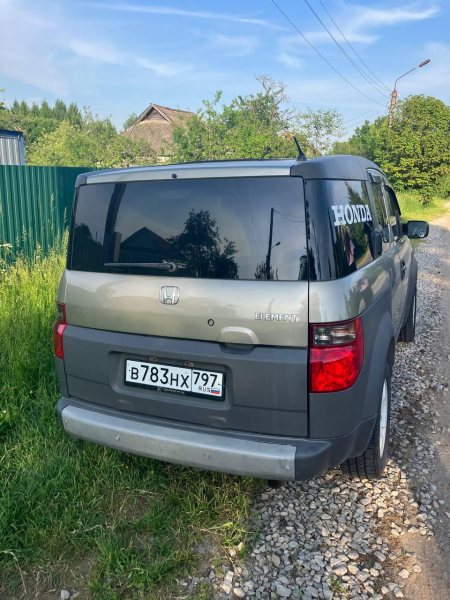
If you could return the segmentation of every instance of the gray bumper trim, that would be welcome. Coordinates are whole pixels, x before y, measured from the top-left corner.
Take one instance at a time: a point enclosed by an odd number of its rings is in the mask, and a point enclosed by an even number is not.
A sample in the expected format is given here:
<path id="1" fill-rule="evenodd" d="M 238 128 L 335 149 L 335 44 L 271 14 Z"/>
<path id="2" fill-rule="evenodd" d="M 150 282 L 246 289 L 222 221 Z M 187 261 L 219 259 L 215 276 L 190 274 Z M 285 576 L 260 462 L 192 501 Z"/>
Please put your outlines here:
<path id="1" fill-rule="evenodd" d="M 156 459 L 209 470 L 268 479 L 283 480 L 295 480 L 295 462 L 296 446 L 286 445 L 266 443 L 222 436 L 218 433 L 210 434 L 198 433 L 157 425 L 144 423 L 88 410 L 73 406 L 67 406 L 62 410 L 61 419 L 66 432 L 76 437 L 119 450 Z"/>

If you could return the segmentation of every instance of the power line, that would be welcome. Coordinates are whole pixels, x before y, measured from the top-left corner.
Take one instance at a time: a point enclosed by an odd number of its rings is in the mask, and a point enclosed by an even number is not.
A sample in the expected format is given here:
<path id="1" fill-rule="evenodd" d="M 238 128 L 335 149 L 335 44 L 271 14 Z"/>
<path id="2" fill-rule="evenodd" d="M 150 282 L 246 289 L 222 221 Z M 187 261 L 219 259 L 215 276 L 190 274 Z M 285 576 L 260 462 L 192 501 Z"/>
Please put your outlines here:
<path id="1" fill-rule="evenodd" d="M 344 77 L 315 47 L 304 35 L 286 14 L 278 5 L 275 0 L 271 0 L 276 7 L 279 11 L 301 36 L 306 42 L 337 74 L 342 79 L 355 90 L 360 94 L 369 100 L 381 106 L 385 106 L 384 105 L 370 97 L 360 90 Z"/>
<path id="2" fill-rule="evenodd" d="M 358 116 L 353 118 L 346 121 L 342 124 L 343 126 L 352 121 L 356 120 L 365 115 L 373 110 L 372 108 L 367 111 L 363 113 Z"/>
<path id="3" fill-rule="evenodd" d="M 354 67 L 364 78 L 378 93 L 385 97 L 389 97 L 377 87 L 373 83 L 366 75 L 362 69 L 361 69 L 344 49 L 327 27 L 313 8 L 307 0 L 303 0 L 309 8 L 338 47 L 345 56 Z"/>
<path id="4" fill-rule="evenodd" d="M 390 93 L 391 90 L 378 78 L 363 60 L 348 40 L 335 21 L 321 0 L 318 0 L 324 9 L 327 14 L 351 49 L 357 57 L 366 68 L 381 85 Z"/>
<path id="5" fill-rule="evenodd" d="M 379 111 L 374 113 L 368 117 L 358 122 L 358 121 L 349 127 L 346 131 L 346 133 L 349 133 L 352 129 L 352 128 L 355 128 L 362 123 L 364 123 L 368 120 L 378 116 L 379 115 L 380 115 L 385 111 Z M 353 129 L 353 133 L 354 133 L 354 129 Z"/>

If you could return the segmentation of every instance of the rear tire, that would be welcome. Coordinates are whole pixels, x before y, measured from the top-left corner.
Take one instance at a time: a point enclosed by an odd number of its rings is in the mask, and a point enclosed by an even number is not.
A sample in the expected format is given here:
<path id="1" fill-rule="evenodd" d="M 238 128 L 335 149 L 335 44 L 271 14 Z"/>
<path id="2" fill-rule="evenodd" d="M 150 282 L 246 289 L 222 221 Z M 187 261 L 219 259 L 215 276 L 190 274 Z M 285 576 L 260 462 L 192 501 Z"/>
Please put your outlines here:
<path id="1" fill-rule="evenodd" d="M 348 459 L 341 465 L 341 469 L 344 474 L 357 479 L 367 479 L 372 480 L 381 478 L 387 461 L 390 424 L 391 382 L 390 366 L 386 363 L 382 390 L 379 409 L 376 424 L 372 436 L 366 449 L 362 455 Z"/>
<path id="2" fill-rule="evenodd" d="M 413 297 L 409 311 L 407 319 L 404 325 L 400 331 L 399 337 L 399 341 L 407 343 L 413 342 L 415 337 L 416 312 L 417 306 L 417 288 L 414 289 Z"/>

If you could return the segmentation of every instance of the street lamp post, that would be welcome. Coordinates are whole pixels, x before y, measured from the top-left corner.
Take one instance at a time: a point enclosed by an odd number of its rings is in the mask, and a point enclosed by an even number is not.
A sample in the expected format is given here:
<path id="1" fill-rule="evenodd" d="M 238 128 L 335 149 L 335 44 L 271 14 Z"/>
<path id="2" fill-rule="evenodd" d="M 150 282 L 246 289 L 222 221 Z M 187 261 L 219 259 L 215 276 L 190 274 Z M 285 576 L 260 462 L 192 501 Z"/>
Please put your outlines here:
<path id="1" fill-rule="evenodd" d="M 415 70 L 424 66 L 430 62 L 430 59 L 427 59 L 395 80 L 394 89 L 391 95 L 390 111 L 389 128 L 390 129 L 392 128 L 394 113 L 398 95 L 396 87 L 399 80 L 408 74 Z"/>

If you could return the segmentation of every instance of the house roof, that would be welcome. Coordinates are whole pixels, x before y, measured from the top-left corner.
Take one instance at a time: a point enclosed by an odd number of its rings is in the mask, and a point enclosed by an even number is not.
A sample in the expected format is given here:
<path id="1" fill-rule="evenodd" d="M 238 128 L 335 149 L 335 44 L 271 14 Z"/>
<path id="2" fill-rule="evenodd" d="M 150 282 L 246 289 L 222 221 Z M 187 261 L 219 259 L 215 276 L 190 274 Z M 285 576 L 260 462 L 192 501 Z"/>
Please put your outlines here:
<path id="1" fill-rule="evenodd" d="M 148 142 L 158 155 L 164 154 L 164 150 L 171 144 L 173 128 L 182 124 L 195 113 L 187 111 L 151 104 L 146 110 L 145 109 L 132 125 L 122 133 L 134 140 L 142 140 Z"/>

